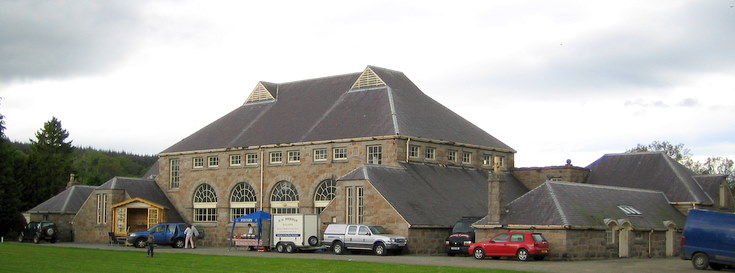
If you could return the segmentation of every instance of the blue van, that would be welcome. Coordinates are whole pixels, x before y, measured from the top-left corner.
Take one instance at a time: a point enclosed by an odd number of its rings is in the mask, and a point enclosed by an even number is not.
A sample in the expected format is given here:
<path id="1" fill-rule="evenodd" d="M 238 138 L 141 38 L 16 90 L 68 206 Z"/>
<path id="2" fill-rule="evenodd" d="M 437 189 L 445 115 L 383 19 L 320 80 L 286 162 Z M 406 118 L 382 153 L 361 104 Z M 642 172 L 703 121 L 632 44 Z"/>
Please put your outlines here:
<path id="1" fill-rule="evenodd" d="M 718 270 L 729 267 L 735 267 L 735 214 L 702 210 L 690 210 L 685 223 L 681 244 L 682 248 L 682 259 L 691 260 L 694 268 L 701 270 L 706 270 L 708 266 L 714 270 Z"/>

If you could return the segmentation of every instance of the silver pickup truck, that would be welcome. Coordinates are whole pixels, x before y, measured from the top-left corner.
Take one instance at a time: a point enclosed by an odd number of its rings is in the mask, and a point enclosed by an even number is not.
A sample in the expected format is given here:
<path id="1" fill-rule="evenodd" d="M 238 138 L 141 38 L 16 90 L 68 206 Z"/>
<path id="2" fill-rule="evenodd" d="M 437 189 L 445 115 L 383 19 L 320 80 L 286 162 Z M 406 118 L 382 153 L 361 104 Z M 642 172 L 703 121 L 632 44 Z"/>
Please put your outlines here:
<path id="1" fill-rule="evenodd" d="M 371 250 L 377 255 L 387 255 L 388 251 L 399 253 L 406 247 L 407 241 L 406 237 L 390 234 L 381 226 L 373 225 L 351 224 L 330 224 L 324 232 L 322 244 L 329 247 L 335 254 L 340 255 L 349 250 Z"/>

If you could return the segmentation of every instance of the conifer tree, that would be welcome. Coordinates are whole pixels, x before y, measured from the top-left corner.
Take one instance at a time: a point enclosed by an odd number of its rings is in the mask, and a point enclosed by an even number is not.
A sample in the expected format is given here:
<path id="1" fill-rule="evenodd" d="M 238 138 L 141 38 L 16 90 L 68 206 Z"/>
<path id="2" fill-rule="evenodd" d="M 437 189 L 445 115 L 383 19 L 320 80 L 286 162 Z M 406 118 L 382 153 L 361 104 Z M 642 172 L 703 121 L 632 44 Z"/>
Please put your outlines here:
<path id="1" fill-rule="evenodd" d="M 36 140 L 31 140 L 30 151 L 28 161 L 28 174 L 26 177 L 24 193 L 27 201 L 26 209 L 29 209 L 63 191 L 72 171 L 72 156 L 73 148 L 70 141 L 66 142 L 69 134 L 66 130 L 62 128 L 61 122 L 54 116 L 51 120 L 46 122 L 41 130 L 36 133 Z"/>
<path id="2" fill-rule="evenodd" d="M 16 161 L 15 154 L 15 149 L 10 143 L 4 134 L 4 116 L 0 113 L 0 236 L 4 236 L 11 229 L 17 230 L 15 223 L 20 213 L 21 205 L 19 184 L 15 178 L 14 165 Z"/>

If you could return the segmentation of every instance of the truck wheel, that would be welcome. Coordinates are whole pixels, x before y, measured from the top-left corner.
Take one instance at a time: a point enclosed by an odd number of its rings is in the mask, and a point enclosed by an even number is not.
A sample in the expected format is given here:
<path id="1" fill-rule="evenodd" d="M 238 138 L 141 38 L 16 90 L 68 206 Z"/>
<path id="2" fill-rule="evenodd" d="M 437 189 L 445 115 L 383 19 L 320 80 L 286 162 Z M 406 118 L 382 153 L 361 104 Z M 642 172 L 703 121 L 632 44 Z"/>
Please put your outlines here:
<path id="1" fill-rule="evenodd" d="M 308 238 L 308 243 L 309 245 L 314 247 L 315 245 L 316 247 L 319 242 L 318 238 L 316 236 L 312 236 Z"/>
<path id="2" fill-rule="evenodd" d="M 183 248 L 185 245 L 184 239 L 182 238 L 177 238 L 172 245 L 173 248 Z"/>
<path id="3" fill-rule="evenodd" d="M 275 248 L 278 253 L 284 253 L 285 248 L 283 244 L 279 242 L 279 243 L 276 244 Z"/>
<path id="4" fill-rule="evenodd" d="M 135 241 L 134 246 L 137 248 L 143 248 L 147 245 L 146 240 L 146 238 L 139 238 Z"/>
<path id="5" fill-rule="evenodd" d="M 380 242 L 376 244 L 375 245 L 373 249 L 375 255 L 383 256 L 387 255 L 387 252 L 384 243 Z"/>
<path id="6" fill-rule="evenodd" d="M 296 250 L 296 248 L 294 244 L 290 243 L 287 243 L 285 249 L 286 253 L 294 253 Z"/>
<path id="7" fill-rule="evenodd" d="M 709 265 L 709 259 L 707 255 L 708 254 L 703 253 L 699 252 L 701 253 L 696 253 L 692 258 L 692 263 L 694 268 L 700 270 L 706 270 Z"/>
<path id="8" fill-rule="evenodd" d="M 19 232 L 18 238 L 18 242 L 22 243 L 24 240 L 24 235 L 22 231 L 20 234 Z"/>
<path id="9" fill-rule="evenodd" d="M 343 242 L 335 242 L 332 247 L 333 253 L 337 255 L 342 255 L 344 252 L 345 251 L 344 246 L 342 243 Z"/>

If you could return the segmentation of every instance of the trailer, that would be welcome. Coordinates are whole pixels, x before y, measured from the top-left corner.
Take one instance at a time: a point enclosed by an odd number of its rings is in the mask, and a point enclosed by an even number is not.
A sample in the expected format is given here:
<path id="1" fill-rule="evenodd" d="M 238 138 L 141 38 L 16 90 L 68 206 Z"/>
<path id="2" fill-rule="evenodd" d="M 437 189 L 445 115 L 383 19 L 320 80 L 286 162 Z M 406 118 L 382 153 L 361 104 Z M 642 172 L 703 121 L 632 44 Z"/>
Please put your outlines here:
<path id="1" fill-rule="evenodd" d="M 271 227 L 271 248 L 281 253 L 293 253 L 297 251 L 314 251 L 326 248 L 320 245 L 319 226 L 318 215 L 314 214 L 285 214 L 283 215 L 273 215 Z"/>

